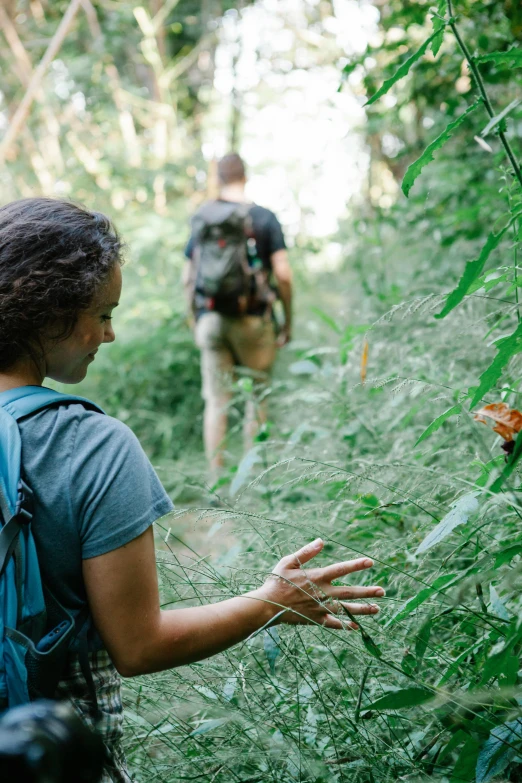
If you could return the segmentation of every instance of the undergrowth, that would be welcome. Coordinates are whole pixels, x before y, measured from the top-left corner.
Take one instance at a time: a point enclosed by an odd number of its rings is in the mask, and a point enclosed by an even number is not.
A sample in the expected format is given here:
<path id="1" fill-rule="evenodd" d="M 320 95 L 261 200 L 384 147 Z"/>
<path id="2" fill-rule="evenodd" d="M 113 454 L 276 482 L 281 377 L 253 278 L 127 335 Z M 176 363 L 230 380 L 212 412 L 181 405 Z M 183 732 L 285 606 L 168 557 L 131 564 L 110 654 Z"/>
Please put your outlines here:
<path id="1" fill-rule="evenodd" d="M 183 780 L 199 775 L 206 781 L 303 781 L 474 780 L 479 749 L 491 750 L 491 772 L 517 761 L 520 552 L 520 514 L 515 492 L 488 492 L 487 477 L 505 464 L 498 440 L 464 411 L 416 447 L 417 440 L 440 411 L 452 406 L 485 363 L 483 333 L 475 327 L 495 317 L 491 304 L 473 300 L 434 331 L 429 318 L 437 302 L 432 298 L 406 305 L 378 318 L 369 330 L 352 339 L 347 358 L 344 334 L 361 331 L 334 321 L 331 341 L 320 315 L 313 315 L 324 341 L 319 347 L 302 345 L 287 370 L 280 372 L 273 386 L 273 422 L 268 439 L 256 444 L 257 458 L 244 460 L 232 475 L 238 495 L 230 497 L 227 485 L 219 490 L 229 508 L 213 512 L 181 511 L 158 526 L 159 564 L 165 601 L 173 607 L 235 595 L 258 584 L 278 557 L 319 534 L 327 541 L 323 562 L 369 554 L 375 561 L 374 573 L 361 577 L 386 586 L 380 619 L 364 619 L 362 634 L 279 627 L 262 633 L 213 660 L 128 684 L 129 754 L 143 780 Z M 457 526 L 424 554 L 415 551 L 456 503 Z M 369 342 L 368 378 L 363 386 L 358 378 L 364 338 Z M 517 359 L 513 361 L 509 386 L 517 385 Z M 175 539 L 181 523 L 186 526 L 183 543 Z M 196 553 L 185 546 L 199 536 Z"/>
<path id="2" fill-rule="evenodd" d="M 181 510 L 157 525 L 159 570 L 165 606 L 181 606 L 235 595 L 260 583 L 280 556 L 320 534 L 326 542 L 323 562 L 369 554 L 376 562 L 372 573 L 359 577 L 387 587 L 380 617 L 362 620 L 360 633 L 311 628 L 267 628 L 231 650 L 198 665 L 126 682 L 127 753 L 138 781 L 202 780 L 206 783 L 324 781 L 359 783 L 436 780 L 453 783 L 521 780 L 522 772 L 522 724 L 519 661 L 521 648 L 520 595 L 522 545 L 518 440 L 507 462 L 499 438 L 473 418 L 481 401 L 504 401 L 514 406 L 520 401 L 520 317 L 518 308 L 520 179 L 506 122 L 509 112 L 492 123 L 500 145 L 494 160 L 494 180 L 484 171 L 483 198 L 493 222 L 478 232 L 435 246 L 430 237 L 438 214 L 425 199 L 381 222 L 378 247 L 368 232 L 361 236 L 340 286 L 338 277 L 313 290 L 314 307 L 302 307 L 292 357 L 281 365 L 271 386 L 271 424 L 217 490 L 226 507 L 215 511 Z M 443 35 L 455 37 L 476 78 L 477 101 L 431 143 L 433 153 L 469 122 L 478 134 L 494 111 L 480 79 L 479 61 L 459 38 L 459 23 L 451 5 L 441 0 L 433 17 L 435 28 L 429 44 L 436 56 Z M 139 371 L 128 367 L 136 386 L 116 403 L 128 407 L 130 422 L 161 452 L 161 426 L 146 417 L 155 410 L 154 391 L 139 382 Z M 172 349 L 152 388 L 168 400 L 168 377 L 177 381 L 169 361 L 179 361 L 187 374 L 185 353 Z M 424 155 L 407 170 L 407 193 L 430 155 Z M 488 54 L 490 60 L 519 62 L 520 49 Z M 426 53 L 425 45 L 393 77 L 387 89 Z M 451 164 L 451 153 L 439 161 L 439 173 Z M 238 384 L 238 399 L 249 394 L 248 384 Z M 423 228 L 418 211 L 432 212 Z M 439 215 L 447 236 L 449 224 L 445 212 Z M 140 394 L 145 404 L 133 412 Z M 371 261 L 380 253 L 384 265 Z"/>

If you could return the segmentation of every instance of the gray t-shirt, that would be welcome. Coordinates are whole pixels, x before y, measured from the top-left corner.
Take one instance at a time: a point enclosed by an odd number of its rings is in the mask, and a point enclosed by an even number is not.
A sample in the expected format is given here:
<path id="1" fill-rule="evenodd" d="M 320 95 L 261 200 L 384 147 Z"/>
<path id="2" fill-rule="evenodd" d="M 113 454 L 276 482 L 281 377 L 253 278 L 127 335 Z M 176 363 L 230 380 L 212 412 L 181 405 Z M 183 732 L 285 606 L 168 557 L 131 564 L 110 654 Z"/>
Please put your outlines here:
<path id="1" fill-rule="evenodd" d="M 19 424 L 22 441 L 22 468 L 27 482 L 34 492 L 35 512 L 32 526 L 43 580 L 64 607 L 75 614 L 87 604 L 86 592 L 82 574 L 82 560 L 102 555 L 124 545 L 141 534 L 156 520 L 171 511 L 173 506 L 137 439 L 128 427 L 114 418 L 86 409 L 80 404 L 74 403 L 46 409 L 23 419 Z M 89 646 L 92 651 L 103 646 L 89 617 Z"/>

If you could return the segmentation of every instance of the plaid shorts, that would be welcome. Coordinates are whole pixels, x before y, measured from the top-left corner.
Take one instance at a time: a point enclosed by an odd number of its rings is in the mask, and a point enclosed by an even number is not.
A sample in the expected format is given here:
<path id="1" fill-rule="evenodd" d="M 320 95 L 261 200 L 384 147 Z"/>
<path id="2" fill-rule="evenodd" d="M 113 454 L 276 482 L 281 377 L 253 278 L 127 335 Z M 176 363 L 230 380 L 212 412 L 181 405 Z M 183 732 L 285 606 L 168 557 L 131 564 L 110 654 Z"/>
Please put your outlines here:
<path id="1" fill-rule="evenodd" d="M 101 717 L 97 728 L 106 746 L 110 759 L 100 783 L 133 783 L 128 771 L 122 745 L 123 725 L 123 715 L 121 693 L 121 679 L 106 650 L 88 654 Z M 58 687 L 57 698 L 69 701 L 82 719 L 90 727 L 94 727 L 93 707 L 85 680 L 77 656 L 71 656 L 64 676 Z"/>

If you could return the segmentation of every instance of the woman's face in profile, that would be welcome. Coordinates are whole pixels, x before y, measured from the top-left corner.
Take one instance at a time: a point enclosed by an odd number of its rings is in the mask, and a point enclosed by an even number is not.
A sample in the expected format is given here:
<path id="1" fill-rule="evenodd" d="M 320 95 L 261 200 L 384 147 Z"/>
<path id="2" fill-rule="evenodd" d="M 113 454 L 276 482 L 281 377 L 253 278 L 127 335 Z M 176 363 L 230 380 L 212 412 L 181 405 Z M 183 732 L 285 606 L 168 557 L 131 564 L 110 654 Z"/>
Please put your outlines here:
<path id="1" fill-rule="evenodd" d="M 101 286 L 88 310 L 81 312 L 71 335 L 64 340 L 58 341 L 51 339 L 44 341 L 45 376 L 62 383 L 72 384 L 80 382 L 85 378 L 88 368 L 101 344 L 115 341 L 115 336 L 111 321 L 112 312 L 119 302 L 122 284 L 121 267 L 116 263 L 106 282 Z"/>

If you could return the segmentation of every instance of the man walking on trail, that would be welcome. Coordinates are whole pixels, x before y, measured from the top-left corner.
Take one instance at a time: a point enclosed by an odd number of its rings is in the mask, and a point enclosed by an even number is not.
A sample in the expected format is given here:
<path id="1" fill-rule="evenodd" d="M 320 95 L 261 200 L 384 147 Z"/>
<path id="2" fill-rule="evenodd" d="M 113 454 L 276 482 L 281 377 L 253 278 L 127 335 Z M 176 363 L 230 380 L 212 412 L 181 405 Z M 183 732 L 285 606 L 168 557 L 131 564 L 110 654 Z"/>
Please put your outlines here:
<path id="1" fill-rule="evenodd" d="M 256 384 L 266 380 L 275 359 L 277 347 L 283 346 L 291 339 L 292 279 L 282 228 L 273 212 L 247 201 L 245 193 L 246 175 L 244 162 L 238 154 L 225 155 L 218 163 L 219 198 L 204 204 L 192 218 L 192 232 L 185 253 L 190 262 L 185 267 L 184 284 L 189 307 L 196 319 L 195 336 L 200 352 L 204 403 L 204 440 L 212 485 L 218 480 L 224 461 L 223 446 L 227 428 L 227 409 L 231 394 L 231 381 L 235 365 L 246 368 Z M 262 403 L 257 404 L 252 400 L 247 403 L 244 425 L 245 447 L 249 447 L 265 417 Z M 273 315 L 273 303 L 277 297 L 282 301 L 284 321 L 277 335 Z"/>

